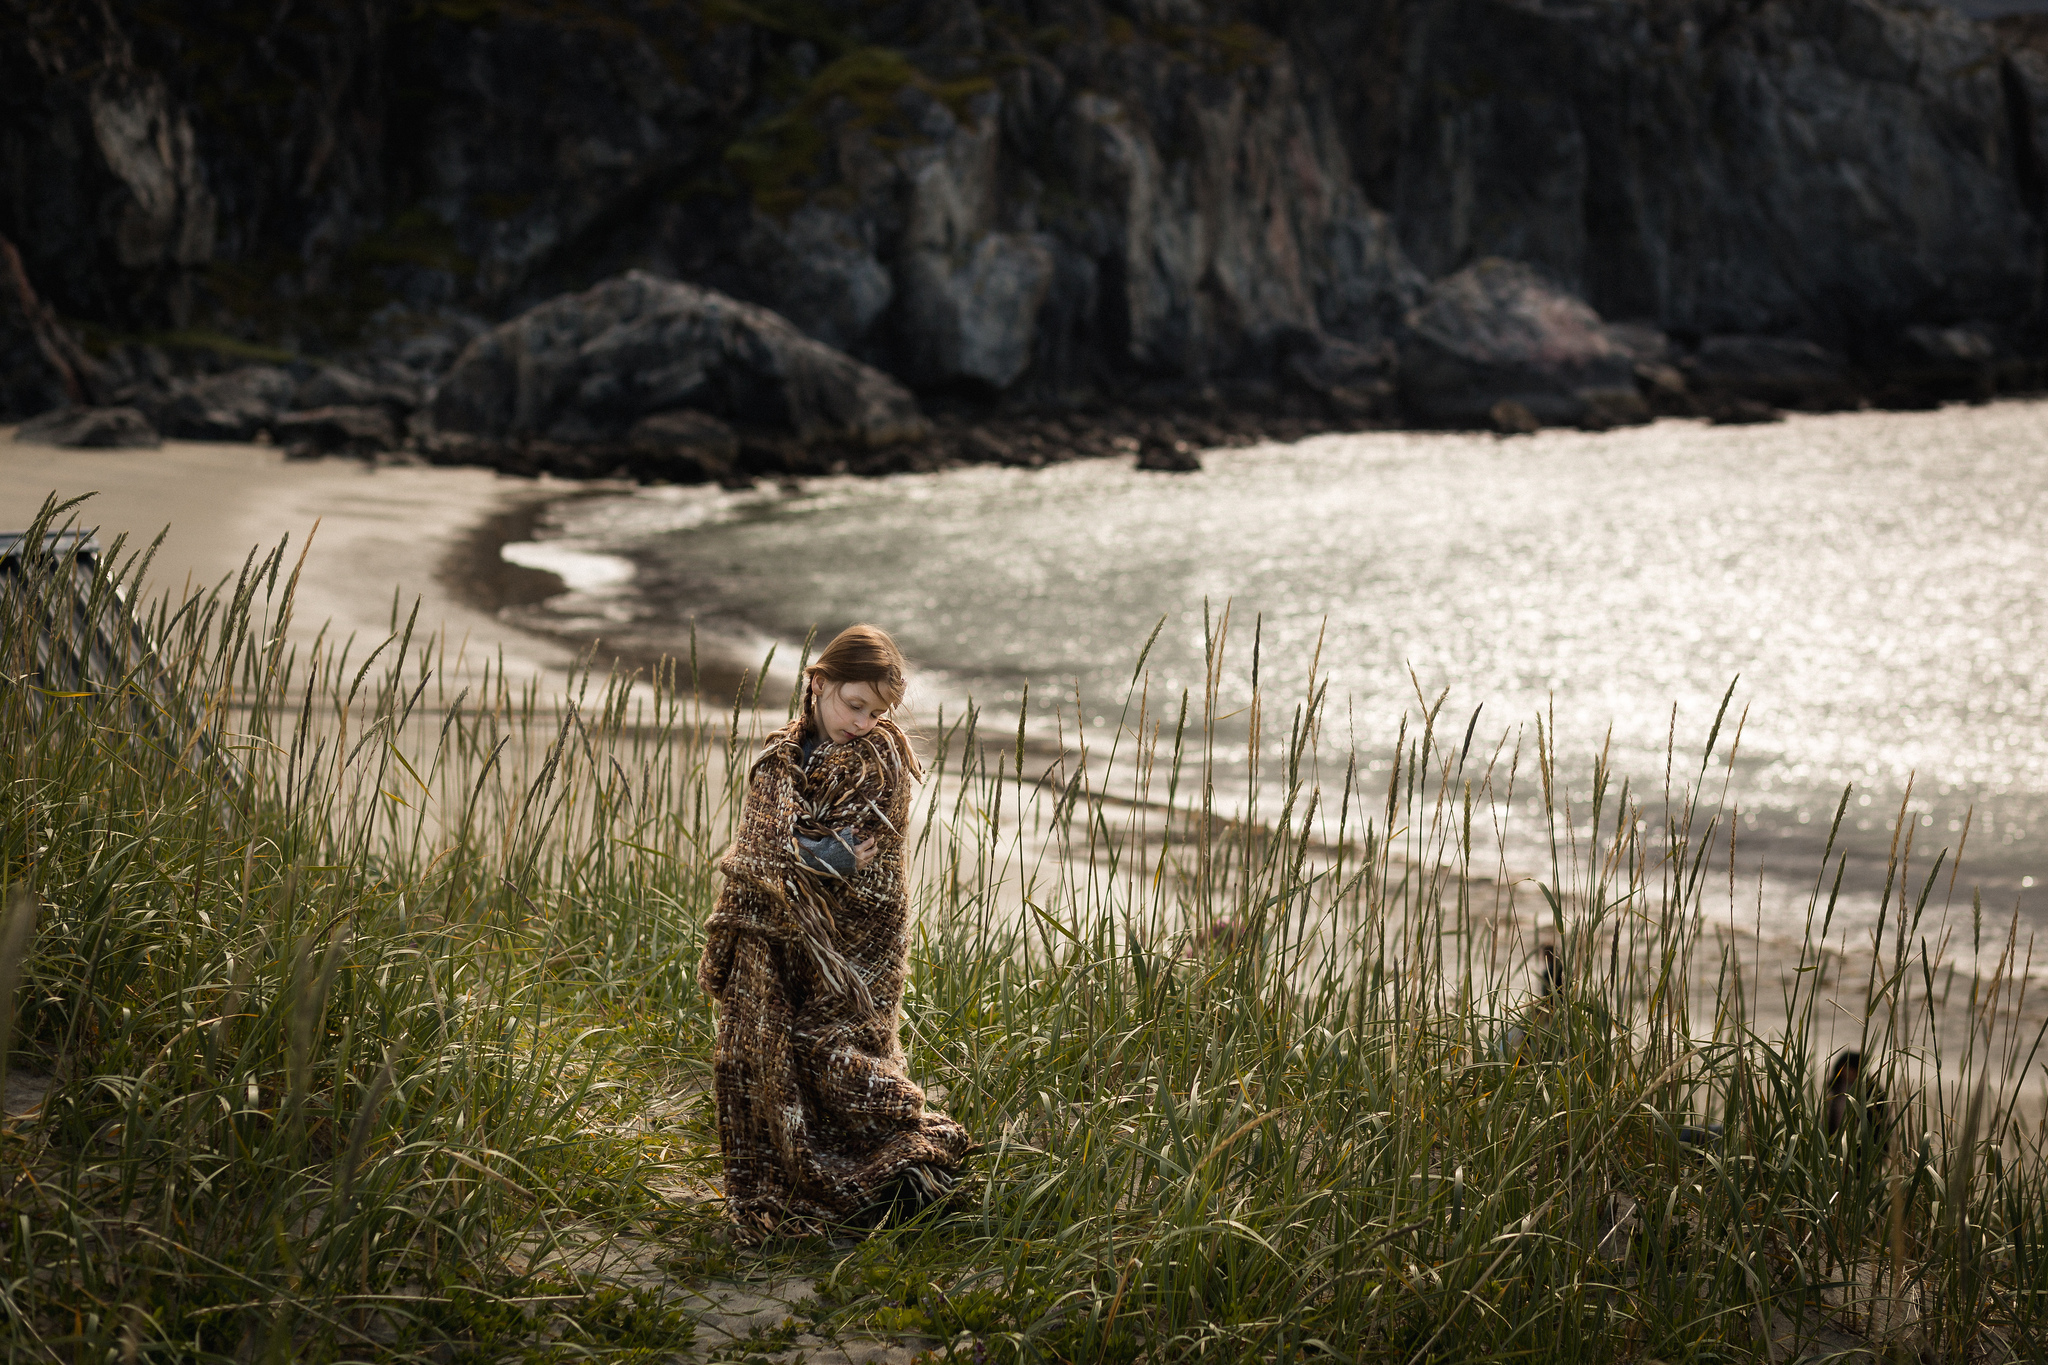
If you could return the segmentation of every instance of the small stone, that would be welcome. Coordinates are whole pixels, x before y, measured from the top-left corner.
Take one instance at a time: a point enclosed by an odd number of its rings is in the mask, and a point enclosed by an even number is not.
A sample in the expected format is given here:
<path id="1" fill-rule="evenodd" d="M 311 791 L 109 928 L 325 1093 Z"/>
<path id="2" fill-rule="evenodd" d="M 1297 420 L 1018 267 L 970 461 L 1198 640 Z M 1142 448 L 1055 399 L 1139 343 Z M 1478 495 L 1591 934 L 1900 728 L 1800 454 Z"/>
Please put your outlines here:
<path id="1" fill-rule="evenodd" d="M 974 462 L 981 463 L 1011 464 L 1016 461 L 1016 453 L 1009 444 L 984 429 L 975 428 L 969 430 L 961 440 L 961 457 Z"/>
<path id="2" fill-rule="evenodd" d="M 16 431 L 14 441 L 70 448 L 114 449 L 119 448 L 159 448 L 161 437 L 142 413 L 131 407 L 87 408 L 58 408 L 25 422 Z"/>
<path id="3" fill-rule="evenodd" d="M 1139 451 L 1136 467 L 1141 470 L 1178 473 L 1199 472 L 1202 467 L 1199 456 L 1188 442 L 1181 440 L 1164 440 L 1153 438 L 1144 442 Z"/>
<path id="4" fill-rule="evenodd" d="M 1637 362 L 1634 368 L 1638 391 L 1653 413 L 1664 415 L 1690 415 L 1695 406 L 1683 373 L 1676 367 L 1662 360 L 1653 362 Z"/>
<path id="5" fill-rule="evenodd" d="M 1772 423 L 1783 420 L 1784 413 L 1770 404 L 1754 399 L 1721 395 L 1714 397 L 1703 404 L 1705 414 L 1714 425 L 1739 425 Z"/>
<path id="6" fill-rule="evenodd" d="M 1488 413 L 1489 420 L 1494 430 L 1504 435 L 1532 434 L 1540 430 L 1541 423 L 1527 405 L 1514 399 L 1502 399 L 1493 404 Z"/>
<path id="7" fill-rule="evenodd" d="M 1607 431 L 1618 427 L 1648 424 L 1654 417 L 1643 396 L 1632 390 L 1603 390 L 1588 392 L 1582 395 L 1584 406 L 1578 425 L 1583 429 L 1591 431 Z"/>

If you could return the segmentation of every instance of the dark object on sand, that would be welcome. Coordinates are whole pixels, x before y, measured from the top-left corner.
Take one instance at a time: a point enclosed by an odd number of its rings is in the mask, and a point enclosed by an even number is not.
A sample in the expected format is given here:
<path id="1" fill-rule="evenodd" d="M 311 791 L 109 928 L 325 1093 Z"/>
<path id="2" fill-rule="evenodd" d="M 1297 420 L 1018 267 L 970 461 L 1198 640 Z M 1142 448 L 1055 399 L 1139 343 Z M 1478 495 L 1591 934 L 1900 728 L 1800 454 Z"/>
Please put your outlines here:
<path id="1" fill-rule="evenodd" d="M 1202 467 L 1199 457 L 1188 442 L 1181 440 L 1148 439 L 1141 445 L 1135 467 L 1141 470 L 1181 473 L 1199 472 Z"/>
<path id="2" fill-rule="evenodd" d="M 71 448 L 111 449 L 124 448 L 159 448 L 161 437 L 142 413 L 131 407 L 72 407 L 53 410 L 23 423 L 13 436 L 16 442 Z"/>
<path id="3" fill-rule="evenodd" d="M 1646 406 L 1653 415 L 1674 416 L 1690 416 L 1696 413 L 1697 405 L 1680 370 L 1666 361 L 1637 361 L 1635 368 L 1638 391 Z"/>
<path id="4" fill-rule="evenodd" d="M 1502 1036 L 1499 1053 L 1502 1060 L 1517 1062 L 1540 1060 L 1547 1056 L 1562 1026 L 1564 1013 L 1569 1007 L 1566 995 L 1568 979 L 1563 956 L 1554 944 L 1544 943 L 1538 950 L 1541 962 L 1535 981 L 1534 999 L 1513 1021 Z"/>
<path id="5" fill-rule="evenodd" d="M 1950 326 L 1915 325 L 1902 330 L 1887 350 L 1880 371 L 1881 379 L 1869 395 L 1872 406 L 1890 410 L 1935 410 L 1948 401 L 1987 402 L 1998 392 L 2001 371 L 2010 371 L 2018 359 L 2005 339 L 2003 327 L 1979 320 Z"/>
<path id="6" fill-rule="evenodd" d="M 298 383 L 290 403 L 293 409 L 300 412 L 336 407 L 376 407 L 386 411 L 394 424 L 401 425 L 420 406 L 421 396 L 415 388 L 402 384 L 372 379 L 336 365 L 327 365 Z"/>
<path id="7" fill-rule="evenodd" d="M 1866 1167 L 1882 1154 L 1889 1132 L 1889 1100 L 1883 1088 L 1868 1072 L 1862 1053 L 1851 1048 L 1838 1053 L 1830 1065 L 1822 1106 L 1823 1125 L 1831 1146 L 1848 1138 L 1847 1159 L 1859 1169 Z"/>

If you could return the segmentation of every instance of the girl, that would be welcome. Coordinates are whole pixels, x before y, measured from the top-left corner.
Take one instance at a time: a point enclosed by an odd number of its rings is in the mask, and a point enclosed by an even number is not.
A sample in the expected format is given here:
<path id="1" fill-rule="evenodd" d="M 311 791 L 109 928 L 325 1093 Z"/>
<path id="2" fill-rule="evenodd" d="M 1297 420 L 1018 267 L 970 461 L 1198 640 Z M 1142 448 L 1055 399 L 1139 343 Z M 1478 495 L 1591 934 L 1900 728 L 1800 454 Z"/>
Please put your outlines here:
<path id="1" fill-rule="evenodd" d="M 908 909 L 902 864 L 911 783 L 923 775 L 902 732 L 887 716 L 905 693 L 905 663 L 891 638 L 876 626 L 856 625 L 839 634 L 806 671 L 800 716 L 768 738 L 750 773 L 738 836 L 719 868 L 726 878 L 708 928 L 699 981 L 719 1006 L 713 1071 L 728 1212 L 748 1240 L 913 1212 L 950 1191 L 972 1142 L 960 1124 L 925 1105 L 923 1093 L 908 1077 L 899 1036 L 899 1007 L 907 966 Z"/>

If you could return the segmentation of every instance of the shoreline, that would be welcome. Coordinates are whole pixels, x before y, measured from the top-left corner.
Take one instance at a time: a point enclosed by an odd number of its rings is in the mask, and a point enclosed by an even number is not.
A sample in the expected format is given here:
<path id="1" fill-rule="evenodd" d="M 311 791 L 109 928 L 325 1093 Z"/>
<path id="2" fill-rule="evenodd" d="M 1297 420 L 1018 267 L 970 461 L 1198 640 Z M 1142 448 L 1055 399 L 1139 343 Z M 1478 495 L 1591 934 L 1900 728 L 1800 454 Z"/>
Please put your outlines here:
<path id="1" fill-rule="evenodd" d="M 505 559 L 507 545 L 544 540 L 551 511 L 589 498 L 631 493 L 636 486 L 618 481 L 576 482 L 341 457 L 287 460 L 276 448 L 253 443 L 169 442 L 160 450 L 72 450 L 14 443 L 9 428 L 0 428 L 0 501 L 24 527 L 47 491 L 69 496 L 99 489 L 80 520 L 98 526 L 104 548 L 125 531 L 130 554 L 169 527 L 149 575 L 155 590 L 204 588 L 237 575 L 251 548 L 266 548 L 289 535 L 288 566 L 305 554 L 292 629 L 293 638 L 305 641 L 321 630 L 373 641 L 407 616 L 406 601 L 418 598 L 421 633 L 441 632 L 456 661 L 502 658 L 505 669 L 559 677 L 579 664 L 649 673 L 666 658 L 688 668 L 688 647 L 609 630 L 589 617 L 549 621 L 530 609 L 575 591 L 559 574 Z M 703 625 L 698 632 L 698 681 L 707 700 L 729 708 L 742 685 L 773 703 L 795 683 L 793 643 Z M 1818 828 L 1784 841 L 1743 834 L 1744 860 L 1786 887 L 1807 885 L 1823 839 Z M 1884 872 L 1857 859 L 1843 890 L 1875 893 Z M 1989 911 L 2023 890 L 1997 875 L 1979 884 Z M 769 644 L 779 646 L 766 684 L 754 680 Z M 1057 745 L 1032 743 L 1052 758 Z"/>
<path id="2" fill-rule="evenodd" d="M 1733 924 L 1725 912 L 1719 925 L 1709 924 L 1709 935 L 1731 935 L 1744 959 L 1761 963 L 1767 981 L 1780 966 L 1790 969 L 1790 946 L 1798 939 L 1798 928 L 1780 910 L 1805 903 L 1819 879 L 1822 883 L 1821 902 L 1824 907 L 1833 875 L 1821 872 L 1822 850 L 1827 841 L 1825 826 L 1768 825 L 1741 829 L 1735 840 L 1739 865 L 1732 897 Z M 1982 832 L 1972 838 L 1959 878 L 1952 854 L 1943 867 L 1929 907 L 1930 923 L 1943 918 L 1963 927 L 1963 945 L 1968 948 L 1971 888 L 1983 891 L 1985 922 L 2004 926 L 2018 908 L 2022 941 L 2030 929 L 2044 921 L 2030 893 L 2017 908 L 2025 882 L 1981 861 Z M 1874 854 L 1849 848 L 1849 860 L 1842 886 L 1843 913 L 1830 938 L 1840 944 L 1846 921 L 1860 926 L 1873 916 L 1887 879 L 1887 865 L 1881 849 Z M 1956 837 L 1915 832 L 1910 868 L 1915 885 L 1926 876 L 1937 850 Z M 1030 744 L 1033 769 L 1059 758 L 1048 738 L 1042 745 L 1035 735 Z M 1510 872 L 1525 872 L 1540 865 L 1525 848 L 1510 860 Z M 1757 902 L 1766 905 L 1761 942 L 1750 934 L 1749 927 Z M 794 639 L 784 639 L 777 660 L 793 662 Z M 589 551 L 600 548 L 595 540 L 568 536 L 569 542 Z M 998 735 L 987 741 L 992 751 L 1011 748 L 1009 739 Z M 1957 901 L 1945 911 L 1942 906 L 1953 877 Z M 1716 878 L 1727 876 L 1725 841 Z M 540 529 L 543 519 L 536 518 L 527 529 Z M 773 686 L 766 695 L 780 702 Z M 749 662 L 759 663 L 758 650 Z"/>
<path id="3" fill-rule="evenodd" d="M 335 631 L 381 639 L 391 616 L 394 594 L 419 596 L 422 632 L 440 632 L 457 671 L 486 659 L 512 673 L 560 679 L 590 648 L 567 633 L 535 631 L 517 611 L 556 595 L 567 587 L 559 575 L 504 560 L 503 547 L 535 536 L 554 505 L 611 490 L 579 484 L 512 479 L 485 471 L 367 465 L 355 460 L 291 461 L 269 447 L 175 441 L 160 451 L 106 452 L 0 445 L 0 495 L 12 507 L 40 504 L 42 491 L 80 492 L 96 482 L 113 490 L 92 503 L 105 545 L 122 529 L 146 541 L 167 520 L 173 528 L 152 571 L 153 583 L 206 585 L 238 571 L 249 547 L 289 532 L 298 547 L 316 519 L 320 527 L 306 556 L 292 637 L 305 642 L 328 620 Z M 1796 971 L 1797 944 L 1776 930 L 1753 933 L 1744 916 L 1703 926 L 1706 940 L 1730 945 L 1759 1001 Z M 735 647 L 726 663 L 699 668 L 706 692 L 733 683 L 760 660 L 741 661 Z M 1027 744 L 1035 767 L 1060 768 L 1066 755 L 1035 738 Z M 651 662 L 629 646 L 597 659 L 632 669 Z M 1526 906 L 1519 917 L 1532 945 L 1544 935 L 1542 916 Z M 1838 926 L 1830 937 L 1847 961 L 1862 957 Z M 1127 800 L 1102 776 L 1088 784 L 1114 805 Z M 762 697 L 777 703 L 788 682 L 779 666 Z M 1505 894 L 1516 885 L 1532 881 L 1515 866 L 1503 866 Z M 1712 986 L 1711 950 L 1694 989 Z M 1008 752 L 1012 740 L 991 734 L 983 746 Z M 1148 802 L 1140 820 L 1165 819 L 1164 809 Z M 1806 880 L 1775 866 L 1772 874 L 1787 885 Z M 2036 995 L 2027 1014 L 2033 1020 L 2044 997 Z M 1042 772 L 1032 787 L 1049 791 Z M 2002 926 L 2007 916 L 1986 914 Z"/>
<path id="4" fill-rule="evenodd" d="M 94 496 L 67 516 L 93 529 L 105 551 L 124 534 L 123 560 L 163 536 L 141 592 L 206 592 L 224 581 L 230 589 L 252 550 L 259 555 L 286 541 L 285 568 L 300 570 L 288 638 L 303 647 L 323 633 L 373 644 L 418 607 L 417 634 L 440 636 L 450 669 L 470 668 L 484 660 L 536 676 L 559 677 L 576 659 L 564 643 L 520 629 L 497 613 L 464 582 L 480 565 L 474 550 L 479 529 L 538 515 L 564 492 L 545 481 L 517 480 L 485 470 L 378 464 L 352 459 L 290 460 L 276 447 L 247 443 L 168 441 L 158 450 L 80 450 L 14 442 L 11 428 L 0 428 L 0 503 L 8 529 L 25 529 L 47 497 Z M 507 564 L 490 592 L 534 592 L 534 572 Z"/>
<path id="5" fill-rule="evenodd" d="M 560 573 L 507 560 L 503 550 L 514 544 L 546 542 L 539 533 L 551 511 L 565 504 L 608 493 L 630 493 L 635 485 L 612 480 L 563 486 L 549 495 L 538 495 L 483 518 L 449 543 L 439 560 L 438 579 L 455 599 L 532 638 L 546 641 L 601 669 L 650 676 L 662 669 L 686 670 L 691 662 L 688 652 L 644 647 L 627 638 L 543 618 L 536 609 L 577 591 Z M 727 709 L 758 671 L 759 657 L 736 637 L 706 630 L 698 633 L 695 667 L 698 691 Z M 773 685 L 792 686 L 795 674 L 778 671 L 760 691 L 771 696 Z"/>

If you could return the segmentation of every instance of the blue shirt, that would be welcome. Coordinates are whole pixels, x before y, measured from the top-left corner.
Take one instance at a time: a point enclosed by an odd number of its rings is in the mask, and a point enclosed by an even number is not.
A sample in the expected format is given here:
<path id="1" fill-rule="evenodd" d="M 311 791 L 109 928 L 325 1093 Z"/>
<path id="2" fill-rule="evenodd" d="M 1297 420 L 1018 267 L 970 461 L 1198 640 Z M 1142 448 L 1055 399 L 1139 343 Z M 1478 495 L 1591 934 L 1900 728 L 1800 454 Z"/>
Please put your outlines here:
<path id="1" fill-rule="evenodd" d="M 841 877 L 851 876 L 859 866 L 853 848 L 857 831 L 849 827 L 838 831 L 836 835 L 813 839 L 798 836 L 796 840 L 800 858 L 805 865 L 816 870 L 829 872 Z M 821 737 L 814 731 L 806 733 L 801 742 L 803 762 L 807 766 L 814 753 L 821 745 Z"/>

